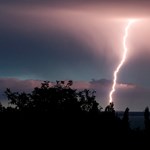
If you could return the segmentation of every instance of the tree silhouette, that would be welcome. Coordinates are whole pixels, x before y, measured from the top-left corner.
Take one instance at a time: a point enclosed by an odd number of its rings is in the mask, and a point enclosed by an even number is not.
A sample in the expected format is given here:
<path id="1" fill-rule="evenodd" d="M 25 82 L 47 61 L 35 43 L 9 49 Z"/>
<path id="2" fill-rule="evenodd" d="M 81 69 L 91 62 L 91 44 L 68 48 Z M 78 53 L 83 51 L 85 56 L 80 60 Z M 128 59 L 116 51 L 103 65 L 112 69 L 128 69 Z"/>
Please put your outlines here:
<path id="1" fill-rule="evenodd" d="M 124 131 L 129 131 L 130 128 L 129 123 L 129 109 L 128 106 L 125 110 L 125 112 L 124 112 L 122 120 L 123 126 Z"/>
<path id="2" fill-rule="evenodd" d="M 5 111 L 5 107 L 3 106 L 1 102 L 0 103 L 0 112 L 4 112 Z"/>
<path id="3" fill-rule="evenodd" d="M 15 109 L 19 111 L 23 111 L 27 110 L 29 106 L 31 101 L 30 100 L 30 94 L 26 94 L 25 92 L 20 93 L 16 92 L 11 92 L 11 90 L 7 88 L 5 92 L 9 101 L 10 104 L 14 106 L 14 110 Z"/>
<path id="4" fill-rule="evenodd" d="M 114 103 L 112 101 L 107 107 L 106 105 L 105 112 L 108 112 L 115 113 L 114 107 Z"/>
<path id="5" fill-rule="evenodd" d="M 22 112 L 25 111 L 45 112 L 49 112 L 60 113 L 58 112 L 65 113 L 71 113 L 90 112 L 99 112 L 98 105 L 100 105 L 96 102 L 95 97 L 95 91 L 86 90 L 86 89 L 82 91 L 77 91 L 76 89 L 72 89 L 71 87 L 73 83 L 71 80 L 66 83 L 65 81 L 56 81 L 56 85 L 50 85 L 50 81 L 45 81 L 41 83 L 41 87 L 35 87 L 33 91 L 30 93 L 25 93 L 11 92 L 11 90 L 7 88 L 5 92 L 8 98 L 9 102 L 14 108 L 15 109 Z"/>
<path id="6" fill-rule="evenodd" d="M 149 107 L 146 107 L 144 113 L 144 120 L 145 126 L 145 130 L 149 132 L 150 130 L 150 126 L 149 113 Z"/>
<path id="7" fill-rule="evenodd" d="M 82 111 L 91 112 L 98 112 L 99 111 L 98 106 L 99 104 L 96 102 L 95 97 L 95 91 L 91 91 L 86 89 L 84 90 L 79 92 L 78 95 L 78 100 L 80 104 Z"/>

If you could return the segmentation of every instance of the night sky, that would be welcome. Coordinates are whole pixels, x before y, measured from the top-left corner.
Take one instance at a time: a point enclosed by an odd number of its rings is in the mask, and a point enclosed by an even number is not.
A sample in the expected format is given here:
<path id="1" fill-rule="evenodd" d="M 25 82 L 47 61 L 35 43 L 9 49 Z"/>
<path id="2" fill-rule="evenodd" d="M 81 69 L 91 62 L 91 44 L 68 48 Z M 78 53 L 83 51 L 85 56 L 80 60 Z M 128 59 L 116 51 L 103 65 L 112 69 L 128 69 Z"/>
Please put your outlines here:
<path id="1" fill-rule="evenodd" d="M 86 88 L 95 89 L 97 92 L 97 99 L 104 108 L 107 105 L 109 101 L 108 95 L 112 84 L 113 72 L 121 58 L 123 49 L 122 43 L 125 27 L 131 18 L 138 19 L 130 28 L 127 44 L 129 51 L 125 63 L 119 72 L 118 79 L 117 89 L 114 95 L 114 101 L 116 110 L 123 110 L 127 107 L 129 107 L 131 111 L 144 111 L 145 107 L 150 105 L 150 31 L 150 3 L 146 0 L 128 0 L 124 1 L 114 0 L 75 0 L 65 0 L 61 1 L 57 0 L 48 1 L 44 0 L 12 0 L 0 0 L 0 88 L 1 94 L 0 98 L 4 103 L 3 91 L 8 87 L 15 91 L 20 89 L 26 91 L 30 91 L 34 86 L 39 86 L 42 80 L 56 81 L 57 80 L 74 80 L 74 87 L 79 89 Z"/>

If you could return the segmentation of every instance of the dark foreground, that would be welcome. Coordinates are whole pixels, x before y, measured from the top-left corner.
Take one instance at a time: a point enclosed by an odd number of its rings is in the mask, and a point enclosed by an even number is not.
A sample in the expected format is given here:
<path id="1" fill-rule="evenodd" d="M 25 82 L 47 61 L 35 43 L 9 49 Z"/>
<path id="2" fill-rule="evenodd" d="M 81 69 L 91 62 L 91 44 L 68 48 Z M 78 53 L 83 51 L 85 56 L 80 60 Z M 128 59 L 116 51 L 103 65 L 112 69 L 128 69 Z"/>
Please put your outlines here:
<path id="1" fill-rule="evenodd" d="M 1 142 L 5 147 L 10 146 L 14 149 L 18 148 L 21 149 L 67 149 L 65 148 L 74 149 L 108 149 L 106 148 L 115 149 L 121 149 L 140 148 L 142 149 L 150 145 L 149 144 L 150 128 L 149 110 L 148 106 L 145 110 L 144 115 L 144 120 L 145 128 L 142 130 L 135 130 L 130 128 L 129 119 L 129 108 L 126 109 L 121 120 L 116 114 L 113 103 L 110 103 L 103 112 L 101 108 L 96 100 L 95 91 L 86 90 L 80 91 L 71 88 L 73 82 L 69 80 L 66 84 L 64 81 L 57 81 L 57 84 L 53 86 L 49 86 L 49 82 L 45 82 L 41 84 L 41 87 L 35 87 L 31 93 L 23 93 L 13 92 L 9 89 L 6 90 L 6 95 L 9 101 L 9 107 L 5 107 L 0 104 L 0 125 L 1 133 L 0 131 Z"/>
<path id="2" fill-rule="evenodd" d="M 60 114 L 50 115 L 46 113 L 27 114 L 19 113 L 5 113 L 1 114 L 1 136 L 3 140 L 9 143 L 9 141 L 13 141 L 13 143 L 17 145 L 20 144 L 24 147 L 31 145 L 36 147 L 40 147 L 43 149 L 55 149 L 59 148 L 80 149 L 82 148 L 87 149 L 87 148 L 94 149 L 98 148 L 99 149 L 108 148 L 117 149 L 128 148 L 132 146 L 135 148 L 139 148 L 139 147 L 143 148 L 149 145 L 149 135 L 150 135 L 148 131 L 144 131 L 132 130 L 128 128 L 122 122 L 122 121 L 115 117 L 111 114 L 104 112 L 99 116 L 95 116 L 91 115 L 91 116 L 85 114 L 83 115 L 72 115 L 74 114 L 68 115 Z"/>

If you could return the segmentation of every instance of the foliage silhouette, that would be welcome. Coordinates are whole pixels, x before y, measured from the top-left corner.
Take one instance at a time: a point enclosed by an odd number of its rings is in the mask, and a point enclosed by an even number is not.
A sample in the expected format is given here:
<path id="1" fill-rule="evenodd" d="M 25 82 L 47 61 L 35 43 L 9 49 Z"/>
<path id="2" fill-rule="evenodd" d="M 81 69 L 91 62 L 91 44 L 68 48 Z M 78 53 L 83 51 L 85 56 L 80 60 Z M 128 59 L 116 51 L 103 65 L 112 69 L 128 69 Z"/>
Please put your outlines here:
<path id="1" fill-rule="evenodd" d="M 130 128 L 129 123 L 129 110 L 128 106 L 125 110 L 125 111 L 123 115 L 122 122 L 123 120 L 123 128 L 125 132 L 129 131 Z"/>
<path id="2" fill-rule="evenodd" d="M 149 107 L 146 107 L 144 112 L 144 116 L 145 130 L 148 132 L 150 132 L 150 126 L 149 113 Z"/>
<path id="3" fill-rule="evenodd" d="M 129 108 L 127 107 L 125 111 L 122 120 L 117 116 L 114 108 L 114 103 L 110 103 L 102 112 L 102 108 L 96 100 L 96 92 L 91 90 L 85 89 L 80 91 L 72 88 L 73 82 L 72 80 L 67 82 L 63 81 L 56 81 L 56 84 L 53 84 L 48 81 L 43 82 L 40 87 L 35 87 L 31 93 L 20 92 L 13 92 L 7 88 L 5 92 L 9 102 L 9 107 L 5 107 L 0 103 L 0 111 L 1 121 L 4 124 L 1 124 L 2 128 L 6 128 L 7 125 L 11 125 L 11 129 L 8 131 L 15 131 L 15 135 L 19 127 L 28 131 L 24 133 L 24 130 L 18 130 L 25 134 L 33 133 L 34 135 L 42 133 L 46 133 L 54 139 L 55 135 L 58 143 L 58 139 L 64 140 L 64 136 L 68 137 L 66 142 L 71 143 L 73 138 L 77 137 L 78 141 L 83 141 L 80 143 L 84 144 L 83 140 L 87 143 L 91 143 L 94 145 L 96 141 L 102 143 L 109 139 L 110 139 L 109 143 L 113 144 L 114 134 L 117 138 L 118 136 L 117 141 L 125 145 L 132 144 L 136 146 L 140 143 L 139 140 L 143 142 L 146 141 L 147 135 L 145 137 L 145 133 L 131 130 L 129 122 Z M 145 119 L 145 130 L 147 134 L 150 128 L 149 117 L 149 110 L 147 106 L 144 113 Z M 127 136 L 125 140 L 122 139 Z M 45 138 L 45 135 L 41 136 Z M 77 141 L 76 139 L 73 140 Z"/>
<path id="4" fill-rule="evenodd" d="M 99 111 L 98 106 L 99 104 L 96 102 L 95 97 L 95 91 L 91 91 L 86 89 L 82 91 L 77 91 L 76 89 L 72 89 L 71 87 L 73 83 L 70 79 L 66 84 L 65 81 L 56 81 L 56 84 L 50 86 L 50 82 L 48 81 L 44 81 L 41 85 L 41 87 L 35 87 L 33 91 L 32 92 L 28 94 L 23 92 L 24 93 L 13 92 L 12 93 L 10 89 L 6 89 L 6 91 L 5 92 L 8 98 L 10 104 L 13 105 L 14 109 L 15 109 L 22 112 L 24 111 L 29 112 L 27 111 L 36 112 L 52 112 L 56 113 L 61 112 L 77 113 L 84 112 L 96 113 Z"/>
<path id="5" fill-rule="evenodd" d="M 106 105 L 105 112 L 115 112 L 114 107 L 114 103 L 112 101 L 107 107 Z"/>

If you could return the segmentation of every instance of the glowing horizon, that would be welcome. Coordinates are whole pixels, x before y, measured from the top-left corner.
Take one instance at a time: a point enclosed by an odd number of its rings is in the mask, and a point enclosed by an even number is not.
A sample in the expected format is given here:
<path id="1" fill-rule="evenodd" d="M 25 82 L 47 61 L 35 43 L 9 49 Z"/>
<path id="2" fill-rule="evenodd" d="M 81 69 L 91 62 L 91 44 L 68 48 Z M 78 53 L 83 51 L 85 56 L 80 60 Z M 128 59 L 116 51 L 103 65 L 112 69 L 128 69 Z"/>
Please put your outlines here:
<path id="1" fill-rule="evenodd" d="M 127 55 L 128 49 L 126 45 L 127 38 L 128 36 L 128 32 L 129 28 L 134 21 L 135 23 L 135 20 L 134 19 L 130 19 L 125 29 L 125 33 L 123 37 L 123 48 L 124 50 L 123 55 L 121 61 L 114 72 L 113 77 L 114 75 L 113 84 L 111 90 L 109 94 L 109 102 L 112 103 L 113 101 L 113 93 L 114 93 L 116 89 L 115 90 L 117 79 L 117 75 L 120 69 L 124 63 L 126 59 Z"/>

